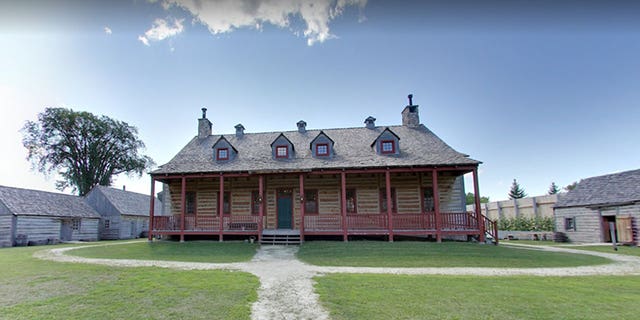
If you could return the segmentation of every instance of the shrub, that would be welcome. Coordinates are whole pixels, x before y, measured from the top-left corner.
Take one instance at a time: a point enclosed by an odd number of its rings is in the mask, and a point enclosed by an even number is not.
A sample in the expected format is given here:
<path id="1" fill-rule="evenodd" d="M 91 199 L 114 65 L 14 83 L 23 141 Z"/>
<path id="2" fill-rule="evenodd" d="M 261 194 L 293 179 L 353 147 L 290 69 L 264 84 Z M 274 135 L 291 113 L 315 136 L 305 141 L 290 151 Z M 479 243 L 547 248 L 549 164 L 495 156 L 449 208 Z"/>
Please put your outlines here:
<path id="1" fill-rule="evenodd" d="M 513 217 L 511 218 L 500 218 L 498 221 L 498 229 L 508 231 L 553 231 L 555 226 L 554 217 Z"/>

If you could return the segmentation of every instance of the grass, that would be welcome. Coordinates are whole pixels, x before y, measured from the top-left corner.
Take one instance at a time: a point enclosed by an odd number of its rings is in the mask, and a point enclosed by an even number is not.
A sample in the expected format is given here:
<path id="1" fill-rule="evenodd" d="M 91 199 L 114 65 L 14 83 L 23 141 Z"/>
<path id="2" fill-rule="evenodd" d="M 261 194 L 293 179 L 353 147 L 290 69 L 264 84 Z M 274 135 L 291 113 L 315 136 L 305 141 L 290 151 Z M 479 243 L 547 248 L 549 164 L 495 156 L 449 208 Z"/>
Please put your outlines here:
<path id="1" fill-rule="evenodd" d="M 635 319 L 640 313 L 640 277 L 634 276 L 562 277 L 536 277 L 528 276 L 506 277 L 440 276 L 407 276 L 344 274 L 334 274 L 315 278 L 317 282 L 316 289 L 320 296 L 321 303 L 329 309 L 332 319 L 338 320 L 343 319 L 485 319 Z"/>
<path id="2" fill-rule="evenodd" d="M 55 246 L 7 248 L 0 250 L 0 301 L 0 319 L 131 319 L 135 318 L 154 319 L 250 319 L 250 305 L 257 299 L 258 279 L 250 274 L 240 272 L 214 271 L 181 271 L 158 268 L 120 268 L 83 264 L 61 263 L 39 260 L 31 256 L 37 250 L 51 249 Z"/>
<path id="3" fill-rule="evenodd" d="M 568 244 L 566 243 L 561 243 L 548 240 L 537 241 L 531 240 L 500 240 L 500 244 L 510 244 L 508 243 L 519 244 L 535 245 L 544 246 L 560 246 Z"/>
<path id="4" fill-rule="evenodd" d="M 613 250 L 612 245 L 608 245 L 604 246 L 581 246 L 571 247 L 571 249 L 584 250 L 594 251 L 598 252 L 613 253 L 628 255 L 639 256 L 640 258 L 640 247 L 632 246 L 617 246 L 618 250 L 616 251 Z"/>
<path id="5" fill-rule="evenodd" d="M 539 251 L 503 246 L 483 245 L 468 243 L 447 242 L 443 243 L 415 242 L 369 242 L 365 241 L 335 242 L 310 241 L 301 246 L 298 254 L 298 258 L 310 264 L 326 266 L 385 267 L 511 267 L 516 268 L 539 267 L 566 267 L 603 264 L 611 262 L 607 259 L 588 255 Z"/>
<path id="6" fill-rule="evenodd" d="M 70 251 L 69 254 L 88 258 L 134 259 L 145 260 L 163 260 L 197 262 L 221 263 L 249 261 L 254 256 L 258 245 L 241 242 L 193 241 L 186 242 L 160 241 L 155 241 L 151 243 L 142 241 L 137 243 L 120 245 L 98 246 L 89 246 L 79 249 Z"/>

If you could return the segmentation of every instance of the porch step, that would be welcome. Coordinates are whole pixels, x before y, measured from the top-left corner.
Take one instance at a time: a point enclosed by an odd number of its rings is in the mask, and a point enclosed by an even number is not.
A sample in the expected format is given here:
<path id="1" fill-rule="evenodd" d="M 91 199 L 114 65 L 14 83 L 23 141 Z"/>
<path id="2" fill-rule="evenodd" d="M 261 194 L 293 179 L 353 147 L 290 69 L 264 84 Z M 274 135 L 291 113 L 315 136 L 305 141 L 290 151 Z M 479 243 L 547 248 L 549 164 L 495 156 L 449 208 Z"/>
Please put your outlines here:
<path id="1" fill-rule="evenodd" d="M 263 234 L 262 238 L 260 242 L 261 244 L 282 245 L 301 245 L 301 239 L 299 234 Z"/>

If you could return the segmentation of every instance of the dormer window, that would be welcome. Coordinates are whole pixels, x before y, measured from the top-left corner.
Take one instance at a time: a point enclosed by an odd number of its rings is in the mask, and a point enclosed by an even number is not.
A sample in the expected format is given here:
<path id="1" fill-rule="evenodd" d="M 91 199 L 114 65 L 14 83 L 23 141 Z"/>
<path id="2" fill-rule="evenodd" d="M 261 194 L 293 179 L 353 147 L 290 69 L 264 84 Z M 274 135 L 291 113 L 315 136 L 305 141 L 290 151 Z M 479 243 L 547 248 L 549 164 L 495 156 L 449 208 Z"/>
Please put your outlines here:
<path id="1" fill-rule="evenodd" d="M 288 158 L 288 146 L 276 146 L 276 158 Z"/>
<path id="2" fill-rule="evenodd" d="M 329 145 L 327 144 L 317 144 L 316 147 L 316 155 L 319 156 L 328 156 L 329 154 Z"/>
<path id="3" fill-rule="evenodd" d="M 217 151 L 216 160 L 220 161 L 223 160 L 228 160 L 229 158 L 229 152 L 228 148 L 218 148 Z"/>
<path id="4" fill-rule="evenodd" d="M 279 160 L 283 160 L 292 159 L 295 157 L 295 147 L 291 142 L 285 135 L 281 133 L 271 144 L 272 151 L 272 155 L 273 159 Z"/>
<path id="5" fill-rule="evenodd" d="M 392 131 L 387 127 L 376 139 L 376 140 L 372 142 L 371 147 L 375 149 L 376 153 L 380 155 L 391 156 L 400 156 L 400 147 L 399 142 L 400 138 Z"/>
<path id="6" fill-rule="evenodd" d="M 384 154 L 391 154 L 395 153 L 395 141 L 391 140 L 384 140 L 386 141 L 381 141 L 381 153 Z"/>
<path id="7" fill-rule="evenodd" d="M 213 157 L 215 161 L 222 163 L 226 162 L 231 161 L 237 156 L 238 152 L 230 142 L 222 135 L 216 142 L 213 146 Z"/>
<path id="8" fill-rule="evenodd" d="M 334 149 L 333 151 L 334 141 L 327 135 L 322 131 L 310 142 L 310 148 L 313 157 L 326 159 L 334 157 Z"/>

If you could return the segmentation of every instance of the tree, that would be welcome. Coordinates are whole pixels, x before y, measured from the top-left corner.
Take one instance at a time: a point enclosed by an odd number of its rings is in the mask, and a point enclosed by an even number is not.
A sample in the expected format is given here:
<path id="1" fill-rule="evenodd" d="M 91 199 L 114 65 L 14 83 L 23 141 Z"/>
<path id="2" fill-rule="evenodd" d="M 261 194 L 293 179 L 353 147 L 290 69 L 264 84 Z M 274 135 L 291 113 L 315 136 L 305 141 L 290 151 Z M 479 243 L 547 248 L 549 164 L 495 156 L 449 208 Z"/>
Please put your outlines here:
<path id="1" fill-rule="evenodd" d="M 509 199 L 518 199 L 523 198 L 527 196 L 523 188 L 522 189 L 516 180 L 514 178 L 509 194 L 508 193 Z"/>
<path id="2" fill-rule="evenodd" d="M 554 183 L 556 182 L 552 182 L 549 188 L 548 193 L 550 195 L 556 194 L 560 191 L 559 187 Z"/>
<path id="3" fill-rule="evenodd" d="M 129 175 L 136 174 L 140 177 L 144 171 L 155 165 L 150 157 L 140 154 L 139 150 L 144 149 L 144 144 L 138 137 L 138 130 L 125 122 L 115 120 L 105 116 L 96 116 L 88 112 L 79 112 L 64 108 L 46 108 L 44 112 L 38 114 L 38 122 L 27 121 L 22 129 L 24 147 L 28 150 L 28 158 L 41 173 L 48 174 L 55 170 L 63 179 L 56 181 L 56 188 L 62 191 L 69 187 L 82 196 L 86 194 L 96 185 L 111 186 L 113 176 L 123 173 Z"/>
<path id="4" fill-rule="evenodd" d="M 578 183 L 574 181 L 574 182 L 570 184 L 563 188 L 567 191 L 570 191 L 576 188 L 577 184 Z"/>
<path id="5" fill-rule="evenodd" d="M 467 205 L 474 204 L 475 202 L 475 197 L 474 193 L 468 192 L 466 195 L 466 203 Z M 488 203 L 489 201 L 489 197 L 485 197 L 481 196 L 480 198 L 480 202 L 483 203 Z"/>

